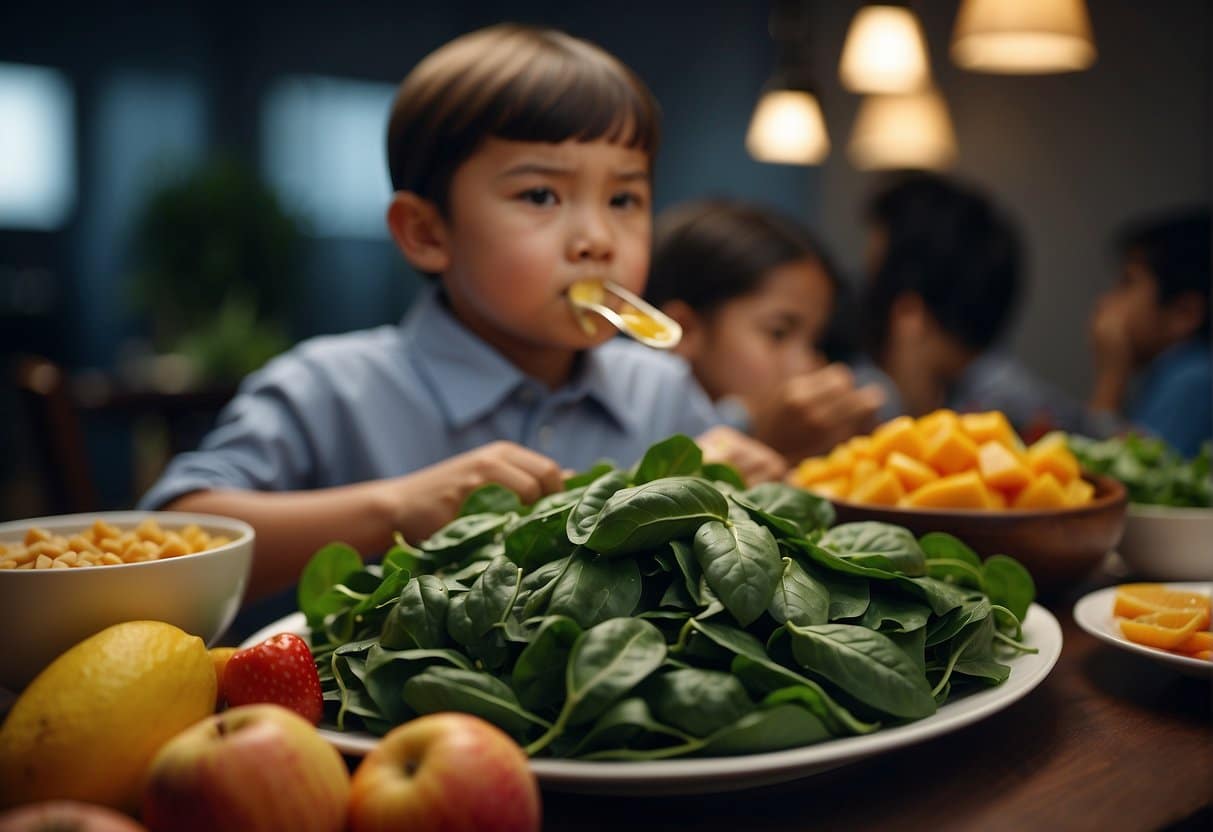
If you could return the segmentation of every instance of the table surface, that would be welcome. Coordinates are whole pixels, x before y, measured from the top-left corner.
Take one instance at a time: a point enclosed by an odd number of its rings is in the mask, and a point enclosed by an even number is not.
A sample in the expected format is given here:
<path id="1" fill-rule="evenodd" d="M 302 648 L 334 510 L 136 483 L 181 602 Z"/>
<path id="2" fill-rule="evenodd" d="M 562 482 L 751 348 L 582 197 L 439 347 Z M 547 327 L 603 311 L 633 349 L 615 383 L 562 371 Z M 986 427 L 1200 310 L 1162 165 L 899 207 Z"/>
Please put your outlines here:
<path id="1" fill-rule="evenodd" d="M 1210 683 L 1103 643 L 1076 627 L 1070 609 L 1083 592 L 1114 582 L 1109 575 L 1074 593 L 1045 602 L 1062 625 L 1064 644 L 1058 664 L 1040 686 L 1013 705 L 984 720 L 950 734 L 786 784 L 706 796 L 624 798 L 544 793 L 545 830 L 722 830 L 963 830 L 1157 830 L 1178 824 L 1180 828 L 1209 828 L 1209 808 L 1213 803 L 1213 736 Z"/>

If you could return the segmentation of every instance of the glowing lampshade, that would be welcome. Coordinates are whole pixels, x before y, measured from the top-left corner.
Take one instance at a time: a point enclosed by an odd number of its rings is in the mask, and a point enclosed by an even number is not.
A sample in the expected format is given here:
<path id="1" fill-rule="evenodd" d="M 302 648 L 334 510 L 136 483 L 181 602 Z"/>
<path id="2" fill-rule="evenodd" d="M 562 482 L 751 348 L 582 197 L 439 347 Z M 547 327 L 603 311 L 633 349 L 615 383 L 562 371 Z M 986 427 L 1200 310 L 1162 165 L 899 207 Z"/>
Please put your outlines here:
<path id="1" fill-rule="evenodd" d="M 908 7 L 893 5 L 869 5 L 861 8 L 852 21 L 846 39 L 839 67 L 840 80 L 845 87 L 854 92 L 865 93 L 896 93 L 909 92 L 927 87 L 930 79 L 929 64 L 923 35 L 917 19 Z"/>
<path id="2" fill-rule="evenodd" d="M 951 55 L 957 64 L 967 69 L 994 73 L 1031 74 L 1076 71 L 1088 68 L 1096 60 L 1096 50 L 1085 0 L 964 0 L 958 12 L 951 45 Z"/>
<path id="3" fill-rule="evenodd" d="M 771 89 L 762 95 L 752 116 L 745 142 L 750 155 L 758 161 L 791 164 L 810 165 L 820 163 L 828 154 L 830 145 L 822 113 L 817 98 L 811 93 L 803 90 Z"/>
<path id="4" fill-rule="evenodd" d="M 892 169 L 944 169 L 952 163 L 957 153 L 956 141 L 945 101 L 937 91 L 930 89 L 921 92 L 905 94 L 868 96 L 861 103 L 848 148 L 849 155 L 856 167 L 863 170 Z"/>

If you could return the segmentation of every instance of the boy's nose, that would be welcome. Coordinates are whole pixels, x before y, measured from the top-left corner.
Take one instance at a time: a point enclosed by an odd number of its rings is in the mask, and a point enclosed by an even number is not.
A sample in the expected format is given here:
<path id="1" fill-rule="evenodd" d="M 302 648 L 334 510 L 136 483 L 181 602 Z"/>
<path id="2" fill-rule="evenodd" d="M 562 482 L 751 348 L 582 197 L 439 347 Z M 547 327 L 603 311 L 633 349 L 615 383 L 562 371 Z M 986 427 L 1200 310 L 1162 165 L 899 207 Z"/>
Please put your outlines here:
<path id="1" fill-rule="evenodd" d="M 583 216 L 569 234 L 568 253 L 571 260 L 578 261 L 584 260 L 599 261 L 606 261 L 611 258 L 613 251 L 613 243 L 609 227 L 602 219 L 595 217 Z"/>

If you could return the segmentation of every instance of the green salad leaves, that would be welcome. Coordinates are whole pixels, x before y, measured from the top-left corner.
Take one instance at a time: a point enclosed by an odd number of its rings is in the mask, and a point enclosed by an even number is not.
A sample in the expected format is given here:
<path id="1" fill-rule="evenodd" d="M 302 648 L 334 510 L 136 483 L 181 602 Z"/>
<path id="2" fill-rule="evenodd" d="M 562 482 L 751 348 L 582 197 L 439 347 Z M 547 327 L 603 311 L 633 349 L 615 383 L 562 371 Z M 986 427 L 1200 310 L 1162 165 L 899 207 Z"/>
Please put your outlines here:
<path id="1" fill-rule="evenodd" d="M 300 581 L 298 597 L 321 675 L 328 719 L 344 730 L 363 729 L 379 734 L 417 715 L 455 709 L 482 716 L 512 735 L 532 755 L 618 761 L 751 753 L 809 744 L 925 717 L 962 688 L 1002 683 L 1011 671 L 1001 658 L 1028 648 L 1019 627 L 1035 594 L 1030 576 L 1015 560 L 998 555 L 983 562 L 966 544 L 944 533 L 916 537 L 904 528 L 878 523 L 833 524 L 832 506 L 809 492 L 773 483 L 745 489 L 732 469 L 703 464 L 699 447 L 686 436 L 674 436 L 652 447 L 632 470 L 603 465 L 569 480 L 567 489 L 526 506 L 501 486 L 487 486 L 470 495 L 457 519 L 415 547 L 400 538 L 379 564 L 365 565 L 350 547 L 334 543 L 315 553 Z"/>
<path id="2" fill-rule="evenodd" d="M 1084 468 L 1120 480 L 1126 487 L 1130 501 L 1135 503 L 1179 507 L 1213 507 L 1213 476 L 1210 469 L 1213 450 L 1206 442 L 1197 456 L 1190 460 L 1185 460 L 1160 439 L 1129 434 L 1125 436 L 1099 440 L 1077 435 L 1069 435 L 1068 444 Z"/>

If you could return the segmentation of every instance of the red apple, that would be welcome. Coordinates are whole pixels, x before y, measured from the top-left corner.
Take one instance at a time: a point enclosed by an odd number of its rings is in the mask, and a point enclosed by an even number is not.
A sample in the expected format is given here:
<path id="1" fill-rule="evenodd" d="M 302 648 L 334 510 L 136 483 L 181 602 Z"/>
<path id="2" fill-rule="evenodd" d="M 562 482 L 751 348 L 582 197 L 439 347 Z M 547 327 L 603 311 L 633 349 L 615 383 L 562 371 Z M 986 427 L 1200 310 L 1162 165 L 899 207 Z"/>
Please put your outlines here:
<path id="1" fill-rule="evenodd" d="M 491 723 L 472 715 L 452 712 L 426 715 L 402 724 L 386 734 L 358 766 L 353 776 L 349 810 L 350 832 L 386 832 L 400 830 L 425 830 L 429 832 L 534 832 L 540 828 L 541 804 L 538 785 L 524 752 L 509 736 Z"/>
<path id="2" fill-rule="evenodd" d="M 268 703 L 236 707 L 208 718 L 183 731 L 165 744 L 150 763 L 144 795 L 143 820 L 153 832 L 214 832 L 219 829 L 246 832 L 340 832 L 344 827 L 350 788 L 349 772 L 340 754 L 319 735 L 313 725 L 286 708 Z"/>
<path id="3" fill-rule="evenodd" d="M 0 814 L 0 832 L 148 832 L 145 828 L 131 818 L 107 807 L 66 800 L 56 800 L 28 805 Z"/>

